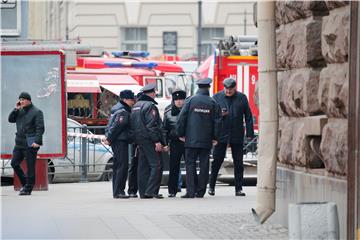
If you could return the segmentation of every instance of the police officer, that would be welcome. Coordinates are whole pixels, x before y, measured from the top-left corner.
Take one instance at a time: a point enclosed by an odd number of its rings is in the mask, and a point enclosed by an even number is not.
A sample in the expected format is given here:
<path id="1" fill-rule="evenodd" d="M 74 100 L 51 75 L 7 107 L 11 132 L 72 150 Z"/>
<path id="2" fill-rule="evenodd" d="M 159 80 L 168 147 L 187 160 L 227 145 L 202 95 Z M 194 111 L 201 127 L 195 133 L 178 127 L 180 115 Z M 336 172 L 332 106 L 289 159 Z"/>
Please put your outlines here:
<path id="1" fill-rule="evenodd" d="M 177 126 L 177 133 L 180 138 L 185 141 L 185 153 L 186 175 L 186 179 L 187 193 L 180 197 L 185 198 L 203 197 L 205 193 L 209 175 L 209 156 L 212 145 L 216 143 L 218 132 L 218 125 L 220 121 L 220 109 L 218 105 L 209 95 L 209 91 L 211 80 L 207 78 L 197 81 L 199 89 L 195 95 L 187 99 L 180 114 Z M 196 167 L 196 160 L 199 159 L 200 169 L 199 177 L 197 176 Z"/>
<path id="2" fill-rule="evenodd" d="M 162 123 L 155 99 L 156 95 L 156 84 L 148 84 L 141 89 L 143 94 L 133 108 L 131 116 L 131 129 L 134 140 L 139 148 L 138 171 L 138 186 L 140 198 L 163 198 L 159 191 L 162 175 L 162 160 L 161 153 L 165 145 L 165 140 L 162 131 Z"/>
<path id="3" fill-rule="evenodd" d="M 138 185 L 137 180 L 138 163 L 139 149 L 137 145 L 138 144 L 133 143 L 132 145 L 131 143 L 131 157 L 130 164 L 128 172 L 128 194 L 130 198 L 137 198 Z M 140 91 L 136 96 L 136 100 L 137 102 L 143 93 Z"/>
<path id="4" fill-rule="evenodd" d="M 17 133 L 16 131 L 15 145 L 11 161 L 11 165 L 18 177 L 22 186 L 19 195 L 31 195 L 35 181 L 35 168 L 37 153 L 42 143 L 42 137 L 45 130 L 43 112 L 32 104 L 30 93 L 22 92 L 20 95 L 15 107 L 9 115 L 8 120 L 11 123 L 16 123 Z M 25 174 L 20 165 L 25 156 L 27 167 L 27 174 Z"/>
<path id="5" fill-rule="evenodd" d="M 246 136 L 250 139 L 252 139 L 254 135 L 252 114 L 249 105 L 246 95 L 236 91 L 236 80 L 231 78 L 226 78 L 223 82 L 224 90 L 218 93 L 213 96 L 216 102 L 220 105 L 222 114 L 220 134 L 218 144 L 215 146 L 213 154 L 214 160 L 212 164 L 210 181 L 208 193 L 211 195 L 215 195 L 215 185 L 218 173 L 225 156 L 228 144 L 231 148 L 234 166 L 235 184 L 235 196 L 245 196 L 245 194 L 242 190 L 243 178 L 243 155 L 244 133 L 244 119 L 246 124 Z"/>
<path id="6" fill-rule="evenodd" d="M 167 106 L 164 115 L 164 130 L 166 131 L 167 143 L 169 143 L 170 148 L 170 152 L 169 169 L 170 170 L 168 184 L 168 197 L 175 197 L 178 191 L 179 172 L 180 168 L 180 162 L 182 157 L 185 153 L 184 142 L 180 140 L 176 132 L 176 125 L 179 118 L 180 111 L 184 104 L 184 101 L 186 97 L 186 92 L 182 90 L 175 90 L 172 94 L 172 101 L 171 105 Z"/>
<path id="7" fill-rule="evenodd" d="M 106 139 L 106 143 L 111 146 L 114 154 L 113 159 L 113 176 L 112 180 L 113 196 L 115 198 L 128 198 L 129 196 L 125 194 L 125 186 L 127 178 L 128 166 L 128 145 L 130 141 L 129 136 L 129 120 L 131 111 L 131 107 L 134 105 L 135 101 L 134 93 L 130 90 L 124 90 L 120 92 L 120 99 L 118 103 L 112 107 L 111 112 L 111 117 L 109 123 L 105 132 Z"/>

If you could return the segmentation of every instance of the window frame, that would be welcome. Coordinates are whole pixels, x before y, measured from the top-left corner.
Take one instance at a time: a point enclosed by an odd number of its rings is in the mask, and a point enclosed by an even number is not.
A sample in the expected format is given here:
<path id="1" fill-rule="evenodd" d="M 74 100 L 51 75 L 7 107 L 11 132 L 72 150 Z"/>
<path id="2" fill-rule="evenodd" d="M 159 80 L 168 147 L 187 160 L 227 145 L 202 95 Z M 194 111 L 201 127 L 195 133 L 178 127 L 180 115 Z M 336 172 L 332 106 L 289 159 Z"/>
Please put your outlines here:
<path id="1" fill-rule="evenodd" d="M 217 40 L 213 40 L 213 38 L 224 38 L 225 36 L 225 28 L 223 27 L 204 27 L 202 28 L 201 37 L 201 54 L 203 58 L 204 58 L 211 55 L 213 53 L 212 49 L 214 45 L 218 44 L 217 43 Z M 209 39 L 204 37 L 205 34 L 209 36 Z M 221 33 L 218 36 L 217 33 L 218 29 Z M 207 33 L 204 32 L 208 30 L 210 31 Z M 210 49 L 212 50 L 209 50 L 209 48 L 208 50 L 209 46 L 211 46 Z M 205 47 L 207 48 L 206 50 Z"/>
<path id="2" fill-rule="evenodd" d="M 148 40 L 147 27 L 122 27 L 120 31 L 121 31 L 121 42 L 120 46 L 122 50 L 131 51 L 147 51 L 148 49 Z M 127 36 L 129 36 L 127 32 L 127 31 L 131 31 L 130 30 L 136 31 L 130 34 L 131 35 L 135 36 L 135 39 L 128 39 Z M 141 39 L 141 34 L 145 34 L 145 39 Z M 145 31 L 145 33 L 141 33 L 141 31 Z M 129 47 L 130 45 L 136 47 Z M 142 48 L 144 47 L 145 49 Z"/>

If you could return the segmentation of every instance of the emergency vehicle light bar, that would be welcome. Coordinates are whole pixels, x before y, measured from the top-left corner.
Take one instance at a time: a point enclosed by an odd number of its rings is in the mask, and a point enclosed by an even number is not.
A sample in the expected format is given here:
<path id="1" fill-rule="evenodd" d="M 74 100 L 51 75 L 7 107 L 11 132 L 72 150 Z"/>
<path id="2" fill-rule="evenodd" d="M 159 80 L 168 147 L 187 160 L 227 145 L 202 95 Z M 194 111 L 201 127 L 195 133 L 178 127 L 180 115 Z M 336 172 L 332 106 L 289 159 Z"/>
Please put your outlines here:
<path id="1" fill-rule="evenodd" d="M 105 62 L 105 65 L 109 67 L 116 68 L 127 67 L 144 68 L 153 68 L 157 66 L 158 64 L 154 62 Z"/>
<path id="2" fill-rule="evenodd" d="M 126 56 L 135 57 L 146 57 L 150 55 L 150 53 L 146 51 L 113 51 L 112 53 L 114 57 L 122 57 Z"/>

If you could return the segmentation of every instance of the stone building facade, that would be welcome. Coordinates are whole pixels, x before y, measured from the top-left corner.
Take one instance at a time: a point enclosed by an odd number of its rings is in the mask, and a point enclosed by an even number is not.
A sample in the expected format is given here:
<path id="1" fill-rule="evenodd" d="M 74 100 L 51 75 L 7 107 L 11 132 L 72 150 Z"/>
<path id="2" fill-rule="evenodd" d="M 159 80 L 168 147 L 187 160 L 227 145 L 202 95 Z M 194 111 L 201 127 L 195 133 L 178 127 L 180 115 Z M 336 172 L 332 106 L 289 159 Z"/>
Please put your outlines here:
<path id="1" fill-rule="evenodd" d="M 276 22 L 277 26 L 276 35 L 278 78 L 279 123 L 279 131 L 277 185 L 277 207 L 274 219 L 287 225 L 287 209 L 282 208 L 289 203 L 309 201 L 333 201 L 337 203 L 341 230 L 341 237 L 345 239 L 346 227 L 346 181 L 348 156 L 347 141 L 348 126 L 347 128 L 349 82 L 348 78 L 349 72 L 348 58 L 350 9 L 348 2 L 342 1 L 276 1 Z"/>

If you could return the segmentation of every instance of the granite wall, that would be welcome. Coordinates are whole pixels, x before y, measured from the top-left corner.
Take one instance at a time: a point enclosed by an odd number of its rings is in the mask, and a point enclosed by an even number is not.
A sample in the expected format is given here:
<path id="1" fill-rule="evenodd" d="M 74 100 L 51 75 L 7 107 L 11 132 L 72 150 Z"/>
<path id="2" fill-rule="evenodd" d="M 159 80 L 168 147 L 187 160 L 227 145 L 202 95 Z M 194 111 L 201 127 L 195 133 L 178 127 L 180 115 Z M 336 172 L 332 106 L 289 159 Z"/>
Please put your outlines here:
<path id="1" fill-rule="evenodd" d="M 347 172 L 347 126 L 348 104 L 348 55 L 349 33 L 349 20 L 350 10 L 348 2 L 344 1 L 276 1 L 276 37 L 278 77 L 280 127 L 279 136 L 279 150 L 278 161 L 284 166 L 291 168 L 302 167 L 306 169 L 315 168 L 325 168 L 328 173 L 333 176 L 345 176 Z M 318 121 L 320 114 L 327 119 L 319 134 L 309 133 L 305 121 Z"/>

